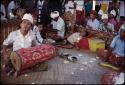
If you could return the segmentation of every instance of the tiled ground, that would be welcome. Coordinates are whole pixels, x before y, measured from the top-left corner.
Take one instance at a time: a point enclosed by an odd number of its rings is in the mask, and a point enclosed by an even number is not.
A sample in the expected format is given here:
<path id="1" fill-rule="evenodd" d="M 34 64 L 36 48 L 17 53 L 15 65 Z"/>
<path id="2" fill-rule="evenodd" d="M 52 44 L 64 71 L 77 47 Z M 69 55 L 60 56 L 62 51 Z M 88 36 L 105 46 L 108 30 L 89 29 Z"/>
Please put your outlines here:
<path id="1" fill-rule="evenodd" d="M 1 80 L 3 83 L 14 84 L 100 84 L 100 80 L 102 76 L 105 72 L 109 71 L 109 69 L 101 67 L 98 64 L 98 58 L 96 54 L 86 50 L 80 50 L 68 49 L 64 49 L 60 48 L 59 52 L 63 52 L 71 54 L 77 57 L 78 59 L 78 61 L 76 62 L 70 62 L 65 59 L 58 57 L 58 56 L 48 61 L 47 62 L 49 66 L 49 67 L 48 71 L 31 72 L 29 73 L 23 74 L 20 76 L 16 78 L 15 78 L 11 76 L 9 77 L 2 73 L 1 76 Z"/>

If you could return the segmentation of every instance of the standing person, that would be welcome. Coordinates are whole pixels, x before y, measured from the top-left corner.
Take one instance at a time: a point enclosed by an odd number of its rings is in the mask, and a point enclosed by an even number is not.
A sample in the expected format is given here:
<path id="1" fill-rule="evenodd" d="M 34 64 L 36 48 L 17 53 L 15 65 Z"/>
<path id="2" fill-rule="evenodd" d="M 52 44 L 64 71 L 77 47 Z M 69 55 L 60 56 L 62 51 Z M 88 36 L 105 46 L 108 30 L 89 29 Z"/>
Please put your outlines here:
<path id="1" fill-rule="evenodd" d="M 84 25 L 85 12 L 84 8 L 85 10 L 84 4 L 84 0 L 76 0 L 74 1 L 76 5 L 76 24 L 80 25 Z"/>
<path id="2" fill-rule="evenodd" d="M 9 19 L 13 19 L 15 16 L 14 11 L 15 13 L 15 10 L 19 7 L 16 0 L 11 0 L 8 5 L 7 10 L 7 15 Z"/>
<path id="3" fill-rule="evenodd" d="M 115 19 L 118 15 L 118 12 L 117 5 L 118 7 L 117 3 L 118 5 L 117 1 L 113 0 L 109 5 L 108 12 L 109 15 L 113 9 L 115 12 L 115 17 L 114 15 Z"/>
<path id="4" fill-rule="evenodd" d="M 119 12 L 119 16 L 125 16 L 125 1 L 124 0 L 120 0 Z"/>
<path id="5" fill-rule="evenodd" d="M 50 0 L 49 0 L 48 4 L 49 6 L 49 10 L 51 10 L 51 12 L 54 11 L 58 11 L 60 14 L 61 17 L 62 13 L 62 4 L 63 0 L 52 0 L 54 1 Z"/>
<path id="6" fill-rule="evenodd" d="M 66 23 L 66 27 L 68 27 L 74 25 L 76 21 L 76 16 L 75 5 L 74 0 L 68 0 L 67 2 L 66 0 L 65 7 L 65 14 L 64 12 L 65 19 L 63 20 L 67 21 L 64 23 Z"/>
<path id="7" fill-rule="evenodd" d="M 86 17 L 91 15 L 90 14 L 90 13 L 92 9 L 92 1 L 90 0 L 85 0 L 85 15 Z"/>
<path id="8" fill-rule="evenodd" d="M 1 18 L 0 19 L 3 20 L 7 20 L 6 17 L 6 13 L 5 6 L 3 2 L 3 0 L 2 0 L 0 4 L 0 8 L 1 8 L 0 12 L 0 16 Z"/>
<path id="9" fill-rule="evenodd" d="M 44 26 L 42 27 L 46 27 L 51 21 L 50 15 L 49 2 L 48 0 L 43 0 L 42 2 L 43 6 L 42 4 L 41 17 L 41 24 Z"/>
<path id="10" fill-rule="evenodd" d="M 30 13 L 35 9 L 35 5 L 37 2 L 37 0 L 21 0 L 21 8 L 26 9 L 27 14 L 28 13 Z"/>
<path id="11" fill-rule="evenodd" d="M 75 5 L 74 0 L 68 0 L 65 5 L 65 12 L 66 12 L 70 11 L 73 15 L 75 10 L 74 11 L 75 7 Z"/>

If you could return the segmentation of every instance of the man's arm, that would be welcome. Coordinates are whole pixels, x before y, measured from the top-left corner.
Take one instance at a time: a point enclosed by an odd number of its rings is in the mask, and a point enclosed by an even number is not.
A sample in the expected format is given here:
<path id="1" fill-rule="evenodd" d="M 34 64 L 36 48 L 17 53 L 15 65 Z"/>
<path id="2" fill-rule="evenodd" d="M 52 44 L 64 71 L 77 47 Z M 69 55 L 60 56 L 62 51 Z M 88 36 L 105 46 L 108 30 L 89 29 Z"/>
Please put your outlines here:
<path id="1" fill-rule="evenodd" d="M 116 42 L 117 38 L 117 37 L 118 36 L 114 37 L 112 41 L 108 50 L 108 55 L 110 56 L 113 50 L 114 49 L 115 49 Z"/>
<path id="2" fill-rule="evenodd" d="M 7 60 L 8 56 L 9 56 L 8 53 L 7 49 L 11 47 L 12 47 L 13 43 L 13 41 L 14 37 L 12 36 L 16 36 L 12 34 L 14 33 L 10 33 L 8 37 L 6 37 L 8 38 L 4 40 L 3 45 L 3 52 L 4 60 Z"/>

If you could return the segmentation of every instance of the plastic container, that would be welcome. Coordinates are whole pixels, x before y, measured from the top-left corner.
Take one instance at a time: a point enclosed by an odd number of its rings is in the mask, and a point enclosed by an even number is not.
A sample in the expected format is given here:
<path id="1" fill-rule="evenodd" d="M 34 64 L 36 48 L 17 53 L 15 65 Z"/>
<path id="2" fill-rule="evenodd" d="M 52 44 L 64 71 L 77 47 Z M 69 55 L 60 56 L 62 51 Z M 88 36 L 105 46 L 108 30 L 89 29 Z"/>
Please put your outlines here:
<path id="1" fill-rule="evenodd" d="M 101 48 L 105 49 L 105 41 L 102 40 L 97 38 L 88 38 L 89 44 L 89 49 L 93 52 L 97 52 L 95 51 L 99 48 Z"/>

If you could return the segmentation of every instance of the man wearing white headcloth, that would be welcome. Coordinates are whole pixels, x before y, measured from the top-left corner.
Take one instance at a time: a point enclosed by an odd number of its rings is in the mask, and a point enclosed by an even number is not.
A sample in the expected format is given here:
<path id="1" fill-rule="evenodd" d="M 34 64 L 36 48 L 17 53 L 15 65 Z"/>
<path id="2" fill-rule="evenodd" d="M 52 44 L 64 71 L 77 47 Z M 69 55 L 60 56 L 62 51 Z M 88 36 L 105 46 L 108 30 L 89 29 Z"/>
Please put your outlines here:
<path id="1" fill-rule="evenodd" d="M 33 18 L 31 14 L 26 14 L 28 13 L 24 14 L 24 15 L 22 19 L 22 21 L 20 25 L 20 29 L 17 30 L 10 33 L 8 37 L 4 40 L 3 45 L 3 54 L 5 62 L 5 68 L 6 68 L 8 69 L 4 72 L 9 73 L 13 70 L 14 71 L 12 66 L 10 67 L 7 66 L 13 65 L 11 64 L 10 59 L 10 55 L 9 57 L 7 49 L 11 47 L 9 46 L 13 46 L 13 51 L 16 51 L 22 48 L 28 48 L 34 46 L 38 44 L 36 40 L 36 37 L 31 29 L 31 28 L 33 24 Z"/>
<path id="2" fill-rule="evenodd" d="M 106 32 L 114 32 L 114 25 L 108 22 L 108 15 L 107 14 L 103 14 L 101 18 L 102 20 L 102 22 L 99 27 L 100 30 Z"/>
<path id="3" fill-rule="evenodd" d="M 65 24 L 63 19 L 59 16 L 59 12 L 58 11 L 54 11 L 53 13 L 52 11 L 50 15 L 53 20 L 52 20 L 51 24 L 53 29 L 57 30 L 57 36 L 59 39 L 63 39 L 64 38 L 65 30 Z"/>

